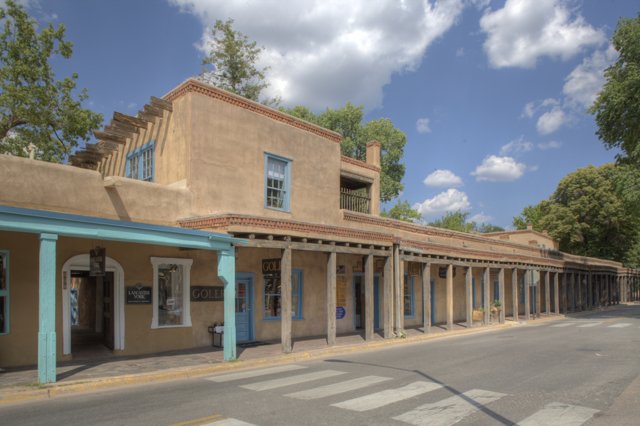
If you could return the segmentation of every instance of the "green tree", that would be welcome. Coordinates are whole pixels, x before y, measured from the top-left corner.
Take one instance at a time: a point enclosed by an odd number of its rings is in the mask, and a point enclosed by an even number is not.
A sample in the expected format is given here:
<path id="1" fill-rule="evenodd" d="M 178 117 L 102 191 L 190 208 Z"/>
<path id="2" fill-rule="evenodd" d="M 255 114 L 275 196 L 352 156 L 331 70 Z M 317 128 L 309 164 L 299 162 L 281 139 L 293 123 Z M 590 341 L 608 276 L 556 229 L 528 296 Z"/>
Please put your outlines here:
<path id="1" fill-rule="evenodd" d="M 513 225 L 516 229 L 521 230 L 527 229 L 527 225 L 532 225 L 534 230 L 541 232 L 544 230 L 541 226 L 540 221 L 544 215 L 544 210 L 546 205 L 544 201 L 536 205 L 532 205 L 525 207 L 520 215 L 513 218 Z"/>
<path id="2" fill-rule="evenodd" d="M 387 202 L 397 197 L 403 187 L 401 181 L 405 173 L 405 166 L 401 162 L 406 142 L 406 135 L 394 126 L 390 120 L 385 118 L 378 119 L 363 123 L 364 115 L 363 106 L 355 106 L 349 102 L 342 109 L 328 109 L 317 115 L 304 106 L 299 106 L 289 109 L 281 108 L 282 111 L 339 133 L 344 137 L 341 146 L 342 154 L 360 160 L 365 160 L 366 154 L 366 143 L 374 139 L 381 143 L 381 183 L 380 198 L 382 202 Z"/>
<path id="3" fill-rule="evenodd" d="M 208 44 L 211 53 L 203 59 L 202 65 L 212 65 L 213 69 L 201 72 L 200 78 L 204 81 L 257 102 L 263 90 L 269 86 L 265 79 L 265 74 L 269 67 L 261 68 L 256 67 L 256 63 L 264 48 L 258 47 L 256 41 L 250 41 L 247 36 L 233 29 L 233 20 L 229 19 L 225 21 L 217 20 L 210 30 L 210 38 Z M 267 104 L 276 104 L 280 101 L 275 98 L 261 101 Z"/>
<path id="4" fill-rule="evenodd" d="M 595 117 L 598 128 L 597 134 L 608 148 L 620 148 L 624 154 L 621 159 L 628 160 L 640 167 L 640 16 L 635 18 L 621 18 L 612 37 L 612 43 L 619 54 L 618 60 L 604 71 L 606 82 L 590 110 Z"/>
<path id="5" fill-rule="evenodd" d="M 421 218 L 421 214 L 416 210 L 412 208 L 408 201 L 398 201 L 389 211 L 383 210 L 381 216 L 404 221 L 411 222 L 418 222 Z"/>
<path id="6" fill-rule="evenodd" d="M 48 161 L 60 162 L 76 148 L 79 140 L 88 141 L 92 132 L 102 124 L 102 116 L 82 107 L 82 102 L 88 98 L 86 90 L 82 90 L 75 98 L 73 94 L 76 87 L 77 74 L 58 81 L 49 61 L 55 54 L 67 59 L 72 55 L 72 43 L 64 40 L 65 26 L 55 27 L 51 24 L 41 27 L 36 20 L 30 17 L 22 6 L 8 0 L 5 7 L 0 9 L 0 129 L 0 152 L 20 156 L 27 156 L 31 150 L 36 158 Z"/>
<path id="7" fill-rule="evenodd" d="M 469 233 L 475 230 L 475 224 L 472 222 L 467 222 L 468 213 L 457 210 L 459 211 L 445 213 L 443 217 L 432 222 L 428 225 L 434 227 L 443 228 L 456 231 L 465 232 Z"/>
<path id="8" fill-rule="evenodd" d="M 483 223 L 481 224 L 476 224 L 475 228 L 476 232 L 483 233 L 501 232 L 505 231 L 505 229 L 499 226 L 494 225 L 487 223 Z"/>

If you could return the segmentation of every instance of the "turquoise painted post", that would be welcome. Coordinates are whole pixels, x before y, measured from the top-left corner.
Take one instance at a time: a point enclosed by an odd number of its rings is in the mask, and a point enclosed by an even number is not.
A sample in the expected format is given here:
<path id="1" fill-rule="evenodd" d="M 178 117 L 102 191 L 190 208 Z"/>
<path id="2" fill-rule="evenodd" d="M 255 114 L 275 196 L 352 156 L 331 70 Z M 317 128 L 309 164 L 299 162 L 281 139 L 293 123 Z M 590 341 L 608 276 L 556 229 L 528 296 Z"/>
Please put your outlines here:
<path id="1" fill-rule="evenodd" d="M 56 243 L 58 236 L 54 234 L 46 234 L 42 233 L 40 237 L 39 270 L 39 322 L 38 345 L 38 379 L 40 384 L 53 383 L 56 381 L 56 339 L 55 324 L 56 304 L 55 300 L 56 296 Z"/>
<path id="2" fill-rule="evenodd" d="M 235 299 L 236 295 L 235 282 L 235 250 L 232 245 L 229 249 L 218 252 L 218 275 L 224 284 L 224 335 L 223 339 L 224 353 L 224 361 L 236 360 L 236 336 L 235 313 Z"/>

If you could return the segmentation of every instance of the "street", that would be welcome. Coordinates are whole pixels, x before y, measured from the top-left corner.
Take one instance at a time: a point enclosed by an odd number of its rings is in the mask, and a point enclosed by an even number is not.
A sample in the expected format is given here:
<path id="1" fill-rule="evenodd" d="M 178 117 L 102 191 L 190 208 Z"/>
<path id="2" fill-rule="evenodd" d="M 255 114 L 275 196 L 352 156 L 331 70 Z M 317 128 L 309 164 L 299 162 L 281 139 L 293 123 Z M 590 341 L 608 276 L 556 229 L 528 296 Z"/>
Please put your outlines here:
<path id="1" fill-rule="evenodd" d="M 4 425 L 172 425 L 407 425 L 586 425 L 605 424 L 609 426 L 637 424 L 640 389 L 640 306 L 632 305 L 601 312 L 594 312 L 559 321 L 532 321 L 528 324 L 503 330 L 449 338 L 321 360 L 248 370 L 189 380 L 116 389 L 0 408 L 0 422 Z"/>

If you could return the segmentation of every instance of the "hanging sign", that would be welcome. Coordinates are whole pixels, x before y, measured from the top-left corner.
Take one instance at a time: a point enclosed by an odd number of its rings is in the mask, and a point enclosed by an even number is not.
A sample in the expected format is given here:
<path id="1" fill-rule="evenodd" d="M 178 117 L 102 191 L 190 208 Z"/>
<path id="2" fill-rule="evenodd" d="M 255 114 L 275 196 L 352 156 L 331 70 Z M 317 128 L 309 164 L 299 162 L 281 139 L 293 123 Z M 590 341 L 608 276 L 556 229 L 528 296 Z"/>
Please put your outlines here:
<path id="1" fill-rule="evenodd" d="M 150 286 L 145 286 L 138 284 L 139 285 L 126 287 L 126 304 L 152 304 L 152 290 Z"/>
<path id="2" fill-rule="evenodd" d="M 106 254 L 106 249 L 97 245 L 95 249 L 90 250 L 90 267 L 89 276 L 105 276 Z"/>
<path id="3" fill-rule="evenodd" d="M 336 309 L 336 317 L 337 319 L 341 319 L 345 317 L 346 313 L 346 309 L 345 308 L 341 306 L 337 306 Z"/>
<path id="4" fill-rule="evenodd" d="M 281 270 L 281 258 L 276 258 L 274 259 L 262 259 L 262 271 L 263 275 L 279 275 Z"/>

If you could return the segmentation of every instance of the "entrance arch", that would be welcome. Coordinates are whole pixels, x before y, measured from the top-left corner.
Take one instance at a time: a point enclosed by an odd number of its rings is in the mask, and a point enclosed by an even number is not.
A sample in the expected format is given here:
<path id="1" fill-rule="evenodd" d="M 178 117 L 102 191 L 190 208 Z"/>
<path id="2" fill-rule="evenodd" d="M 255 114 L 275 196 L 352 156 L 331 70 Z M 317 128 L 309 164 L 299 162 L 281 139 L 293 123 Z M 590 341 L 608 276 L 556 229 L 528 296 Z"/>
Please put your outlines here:
<path id="1" fill-rule="evenodd" d="M 71 274 L 71 270 L 85 271 L 89 271 L 89 254 L 81 254 L 72 257 L 65 262 L 62 269 L 62 289 L 63 341 L 63 355 L 71 354 L 71 319 L 70 296 Z M 125 339 L 124 298 L 124 270 L 118 262 L 110 257 L 106 257 L 106 272 L 113 272 L 114 276 L 114 350 L 123 350 Z"/>

